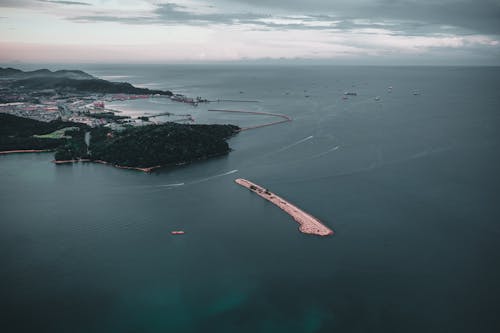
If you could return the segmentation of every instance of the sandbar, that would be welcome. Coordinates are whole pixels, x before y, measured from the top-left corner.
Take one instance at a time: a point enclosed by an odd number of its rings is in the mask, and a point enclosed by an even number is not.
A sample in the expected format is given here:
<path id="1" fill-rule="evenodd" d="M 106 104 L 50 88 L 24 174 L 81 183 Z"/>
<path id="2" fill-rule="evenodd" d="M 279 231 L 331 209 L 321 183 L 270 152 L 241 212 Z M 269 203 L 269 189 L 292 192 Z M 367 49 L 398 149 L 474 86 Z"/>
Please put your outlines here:
<path id="1" fill-rule="evenodd" d="M 299 225 L 299 231 L 306 234 L 310 234 L 322 236 L 326 236 L 334 234 L 333 230 L 330 229 L 324 225 L 321 221 L 280 197 L 264 188 L 245 179 L 240 178 L 235 180 L 236 183 L 247 188 L 260 196 L 276 205 L 290 215 Z"/>

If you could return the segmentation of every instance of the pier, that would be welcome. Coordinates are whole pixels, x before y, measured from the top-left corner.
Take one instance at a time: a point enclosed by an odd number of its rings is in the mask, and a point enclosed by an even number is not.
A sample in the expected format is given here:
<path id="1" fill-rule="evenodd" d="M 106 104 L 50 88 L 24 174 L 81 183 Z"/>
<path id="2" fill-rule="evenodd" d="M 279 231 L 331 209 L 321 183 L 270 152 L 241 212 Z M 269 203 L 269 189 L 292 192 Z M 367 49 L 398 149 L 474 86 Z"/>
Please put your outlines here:
<path id="1" fill-rule="evenodd" d="M 215 109 L 210 109 L 207 111 L 214 112 L 239 113 L 246 114 L 262 115 L 271 116 L 277 117 L 283 119 L 281 120 L 280 120 L 268 123 L 242 128 L 238 131 L 243 131 L 247 130 L 260 128 L 279 124 L 292 121 L 292 118 L 286 115 L 282 114 L 264 112 L 250 111 L 237 110 Z"/>
<path id="2" fill-rule="evenodd" d="M 239 178 L 235 180 L 236 183 L 247 188 L 253 192 L 274 204 L 290 215 L 299 225 L 299 231 L 306 234 L 310 234 L 322 236 L 328 236 L 335 233 L 327 227 L 319 220 L 313 216 L 303 211 L 299 208 L 273 193 L 262 187 L 247 180 Z"/>

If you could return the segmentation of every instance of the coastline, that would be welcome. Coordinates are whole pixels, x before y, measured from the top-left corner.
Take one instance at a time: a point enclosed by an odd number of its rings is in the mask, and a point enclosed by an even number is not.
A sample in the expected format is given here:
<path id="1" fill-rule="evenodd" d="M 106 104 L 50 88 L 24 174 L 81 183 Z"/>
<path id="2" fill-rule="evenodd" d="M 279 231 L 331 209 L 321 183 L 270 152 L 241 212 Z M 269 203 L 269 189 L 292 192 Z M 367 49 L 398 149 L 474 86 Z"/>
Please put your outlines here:
<path id="1" fill-rule="evenodd" d="M 150 173 L 156 170 L 169 167 L 180 166 L 204 160 L 215 157 L 222 156 L 226 155 L 229 152 L 225 152 L 227 153 L 216 154 L 197 159 L 190 161 L 183 161 L 169 164 L 152 166 L 150 167 L 137 167 L 123 166 L 109 162 L 101 160 L 84 159 L 66 160 L 52 160 L 52 164 L 53 163 L 57 165 L 79 163 L 79 162 L 86 163 L 94 163 L 106 165 L 114 167 L 120 169 L 128 170 L 141 171 L 146 173 Z"/>
<path id="2" fill-rule="evenodd" d="M 30 149 L 28 150 L 14 150 L 4 151 L 0 151 L 0 155 L 12 154 L 21 153 L 40 153 L 49 152 L 53 152 L 56 150 L 50 149 L 38 150 Z"/>
<path id="3" fill-rule="evenodd" d="M 305 212 L 296 206 L 290 203 L 284 199 L 262 187 L 245 179 L 239 178 L 235 180 L 235 182 L 274 204 L 290 215 L 299 225 L 299 231 L 306 234 L 311 234 L 321 236 L 327 236 L 335 234 L 332 230 L 327 227 L 319 220 L 313 216 Z"/>
<path id="4" fill-rule="evenodd" d="M 148 167 L 140 168 L 142 167 L 132 167 L 116 165 L 109 162 L 104 161 L 100 160 L 82 159 L 75 159 L 73 160 L 53 160 L 52 162 L 57 165 L 67 164 L 80 163 L 78 162 L 87 163 L 96 163 L 101 164 L 108 165 L 121 169 L 133 170 L 142 171 L 148 173 L 149 173 L 156 169 L 164 167 L 160 165 L 156 166 Z"/>

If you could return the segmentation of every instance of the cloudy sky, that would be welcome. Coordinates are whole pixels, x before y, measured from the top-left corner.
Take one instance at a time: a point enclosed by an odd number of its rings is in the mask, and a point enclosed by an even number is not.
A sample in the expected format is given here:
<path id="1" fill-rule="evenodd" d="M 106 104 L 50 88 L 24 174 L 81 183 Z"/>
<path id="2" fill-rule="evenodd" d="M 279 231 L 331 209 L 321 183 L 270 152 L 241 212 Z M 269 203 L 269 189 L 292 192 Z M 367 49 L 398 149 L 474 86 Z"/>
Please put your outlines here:
<path id="1" fill-rule="evenodd" d="M 342 64 L 454 64 L 500 65 L 500 0 L 183 0 L 80 0 L 76 1 L 40 0 L 0 0 L 0 62 L 138 62 L 142 63 L 273 60 L 280 61 L 304 59 Z"/>

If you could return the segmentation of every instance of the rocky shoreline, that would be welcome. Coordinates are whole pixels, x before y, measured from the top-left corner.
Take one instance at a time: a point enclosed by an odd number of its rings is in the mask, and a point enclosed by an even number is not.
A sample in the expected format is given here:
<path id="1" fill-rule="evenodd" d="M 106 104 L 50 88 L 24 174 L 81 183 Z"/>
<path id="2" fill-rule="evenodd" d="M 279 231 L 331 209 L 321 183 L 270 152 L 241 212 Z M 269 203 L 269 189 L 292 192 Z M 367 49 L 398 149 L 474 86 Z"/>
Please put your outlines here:
<path id="1" fill-rule="evenodd" d="M 215 157 L 222 156 L 226 154 L 215 154 L 187 162 L 181 162 L 164 165 L 159 165 L 148 167 L 138 167 L 124 166 L 116 164 L 101 160 L 83 159 L 61 160 L 52 160 L 52 164 L 53 163 L 57 165 L 70 164 L 82 162 L 83 163 L 94 163 L 106 165 L 114 167 L 120 169 L 140 171 L 147 173 L 150 173 L 156 170 L 169 167 L 180 166 L 200 161 Z"/>
<path id="2" fill-rule="evenodd" d="M 46 149 L 40 150 L 31 149 L 27 150 L 14 150 L 4 151 L 0 151 L 0 155 L 4 154 L 8 154 L 25 153 L 37 153 L 52 152 L 55 150 L 51 149 Z"/>

